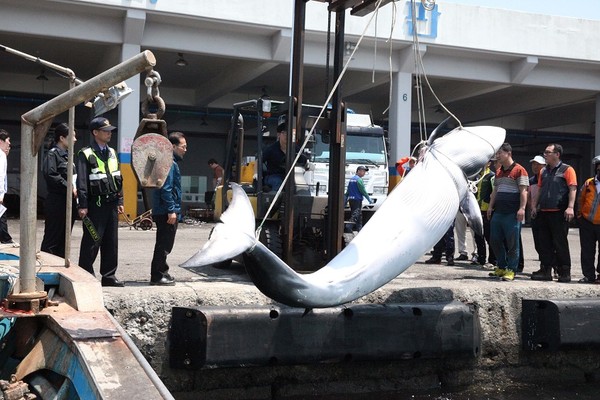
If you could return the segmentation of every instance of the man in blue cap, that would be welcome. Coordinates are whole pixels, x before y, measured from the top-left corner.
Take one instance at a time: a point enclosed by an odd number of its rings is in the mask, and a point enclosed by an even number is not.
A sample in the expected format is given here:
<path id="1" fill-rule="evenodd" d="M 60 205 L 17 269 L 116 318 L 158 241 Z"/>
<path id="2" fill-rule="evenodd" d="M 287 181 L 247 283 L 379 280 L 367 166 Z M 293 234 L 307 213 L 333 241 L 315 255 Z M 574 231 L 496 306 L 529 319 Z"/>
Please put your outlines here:
<path id="1" fill-rule="evenodd" d="M 93 264 L 99 251 L 101 251 L 100 273 L 102 286 L 124 287 L 123 282 L 119 281 L 115 275 L 118 263 L 118 213 L 124 213 L 122 189 L 122 178 L 116 151 L 108 145 L 115 127 L 111 125 L 108 119 L 98 116 L 91 121 L 90 128 L 93 138 L 91 145 L 80 150 L 78 154 L 77 168 L 78 213 L 81 219 L 89 218 L 90 224 L 85 225 L 90 227 L 83 230 L 83 235 L 80 250 L 79 266 L 94 275 Z"/>
<path id="2" fill-rule="evenodd" d="M 346 224 L 346 231 L 360 231 L 362 228 L 362 206 L 363 198 L 366 198 L 370 205 L 373 202 L 366 190 L 362 177 L 368 172 L 368 168 L 364 166 L 359 166 L 356 171 L 356 173 L 349 181 L 345 197 L 349 203 L 351 212 L 350 220 L 353 224 Z M 355 227 L 352 230 L 352 225 Z"/>

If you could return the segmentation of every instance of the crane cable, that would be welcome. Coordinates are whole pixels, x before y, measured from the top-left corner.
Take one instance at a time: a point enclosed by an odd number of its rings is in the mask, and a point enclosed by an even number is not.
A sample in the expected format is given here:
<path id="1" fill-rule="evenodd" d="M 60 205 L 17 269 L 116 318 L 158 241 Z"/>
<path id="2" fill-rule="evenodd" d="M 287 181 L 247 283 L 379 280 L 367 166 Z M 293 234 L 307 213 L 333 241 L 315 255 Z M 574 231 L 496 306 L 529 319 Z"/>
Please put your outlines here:
<path id="1" fill-rule="evenodd" d="M 283 190 L 287 181 L 288 180 L 305 148 L 312 137 L 315 129 L 318 124 L 315 123 L 311 128 L 302 145 L 298 151 L 290 169 L 287 172 L 266 213 L 265 214 L 256 230 L 255 235 L 257 241 L 263 226 L 266 221 L 267 217 L 271 212 Z M 383 0 L 378 0 L 374 11 L 371 16 L 355 46 L 338 77 L 324 103 L 316 119 L 317 122 L 322 116 L 341 81 L 354 55 L 358 49 L 371 23 L 377 14 Z"/>
<path id="2" fill-rule="evenodd" d="M 463 127 L 461 121 L 451 112 L 448 109 L 438 97 L 432 87 L 428 79 L 420 50 L 420 44 L 417 29 L 417 8 L 415 0 L 411 0 L 412 7 L 411 14 L 413 45 L 413 49 L 415 65 L 415 83 L 417 94 L 417 100 L 419 124 L 419 128 L 421 143 L 425 142 L 427 137 L 426 129 L 425 106 L 423 91 L 423 82 L 425 82 L 429 90 L 441 108 L 458 123 L 461 128 Z M 420 0 L 426 11 L 432 11 L 435 7 L 435 0 Z"/>

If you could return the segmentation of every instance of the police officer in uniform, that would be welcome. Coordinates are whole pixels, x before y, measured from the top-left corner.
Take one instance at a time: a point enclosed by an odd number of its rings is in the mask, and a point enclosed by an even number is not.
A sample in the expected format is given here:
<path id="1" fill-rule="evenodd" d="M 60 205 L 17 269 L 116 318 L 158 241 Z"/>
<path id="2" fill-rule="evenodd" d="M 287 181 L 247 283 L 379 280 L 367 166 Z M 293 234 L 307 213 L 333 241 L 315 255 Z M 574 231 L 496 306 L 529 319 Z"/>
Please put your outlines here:
<path id="1" fill-rule="evenodd" d="M 66 123 L 61 123 L 54 128 L 54 145 L 49 151 L 44 161 L 42 169 L 43 175 L 47 186 L 48 194 L 44 203 L 45 209 L 45 224 L 44 235 L 41 246 L 41 250 L 64 258 L 65 254 L 66 216 L 66 207 L 67 199 L 66 195 L 68 183 L 67 181 L 68 159 L 68 142 L 69 128 Z M 70 228 L 71 230 L 78 211 L 75 208 L 76 188 L 73 187 L 72 215 Z"/>
<path id="2" fill-rule="evenodd" d="M 91 121 L 90 128 L 93 138 L 91 145 L 80 150 L 78 154 L 77 166 L 78 213 L 81 218 L 89 217 L 96 231 L 94 237 L 87 227 L 84 227 L 80 250 L 79 266 L 94 275 L 93 264 L 100 249 L 101 255 L 100 270 L 102 286 L 123 287 L 123 283 L 115 277 L 118 261 L 118 213 L 124 213 L 122 190 L 122 179 L 116 152 L 108 146 L 115 127 L 111 125 L 108 119 L 101 117 L 97 117 Z"/>

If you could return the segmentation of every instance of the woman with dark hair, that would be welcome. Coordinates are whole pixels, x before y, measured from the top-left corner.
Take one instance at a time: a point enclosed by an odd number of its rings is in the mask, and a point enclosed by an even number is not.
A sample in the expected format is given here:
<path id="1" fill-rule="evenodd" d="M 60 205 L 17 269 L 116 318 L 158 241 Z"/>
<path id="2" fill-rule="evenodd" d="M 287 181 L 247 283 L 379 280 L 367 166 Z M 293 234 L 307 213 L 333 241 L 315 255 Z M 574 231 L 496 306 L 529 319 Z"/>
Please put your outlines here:
<path id="1" fill-rule="evenodd" d="M 68 140 L 69 128 L 67 124 L 61 123 L 54 128 L 54 143 L 44 160 L 42 171 L 47 186 L 48 194 L 45 201 L 45 226 L 43 239 L 40 250 L 65 258 L 66 212 L 66 204 L 68 152 Z M 73 195 L 71 229 L 77 212 L 75 200 L 77 196 L 75 188 L 73 186 Z"/>

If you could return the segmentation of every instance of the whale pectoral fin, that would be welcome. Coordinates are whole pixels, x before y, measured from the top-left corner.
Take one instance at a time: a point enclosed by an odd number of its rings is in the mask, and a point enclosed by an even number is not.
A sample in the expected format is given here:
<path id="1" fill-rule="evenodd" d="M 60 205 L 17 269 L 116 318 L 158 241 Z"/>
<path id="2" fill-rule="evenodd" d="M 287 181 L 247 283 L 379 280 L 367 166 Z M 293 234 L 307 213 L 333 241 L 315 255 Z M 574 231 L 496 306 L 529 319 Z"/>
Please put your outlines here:
<path id="1" fill-rule="evenodd" d="M 475 196 L 471 191 L 467 191 L 467 193 L 460 205 L 460 211 L 464 216 L 466 220 L 469 227 L 473 230 L 475 234 L 479 236 L 483 236 L 483 222 L 481 212 L 477 200 Z"/>
<path id="2" fill-rule="evenodd" d="M 232 183 L 233 196 L 229 207 L 223 214 L 221 218 L 222 223 L 215 225 L 208 240 L 202 248 L 197 253 L 180 265 L 184 268 L 198 267 L 217 263 L 223 261 L 229 260 L 241 254 L 255 244 L 254 231 L 254 215 L 250 201 L 240 185 Z"/>
<path id="3" fill-rule="evenodd" d="M 445 126 L 446 126 L 452 117 L 450 116 L 449 116 L 443 120 L 432 132 L 429 137 L 427 144 L 428 146 L 432 145 L 434 141 L 445 134 L 445 131 L 443 134 L 439 129 Z"/>

